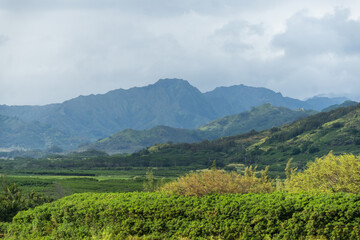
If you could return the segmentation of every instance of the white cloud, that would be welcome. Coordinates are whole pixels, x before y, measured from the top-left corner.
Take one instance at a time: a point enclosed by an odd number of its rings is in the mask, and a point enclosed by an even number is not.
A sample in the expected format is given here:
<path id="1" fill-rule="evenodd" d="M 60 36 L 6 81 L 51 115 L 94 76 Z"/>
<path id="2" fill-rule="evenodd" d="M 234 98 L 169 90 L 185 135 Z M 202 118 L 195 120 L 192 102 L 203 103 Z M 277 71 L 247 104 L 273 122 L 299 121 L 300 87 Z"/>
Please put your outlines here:
<path id="1" fill-rule="evenodd" d="M 319 18 L 309 16 L 306 11 L 302 11 L 296 14 L 288 20 L 286 29 L 283 33 L 276 35 L 272 41 L 273 45 L 284 50 L 284 55 L 273 62 L 273 68 L 282 70 L 279 72 L 268 72 L 277 79 L 267 83 L 277 89 L 291 96 L 308 97 L 322 93 L 328 93 L 341 94 L 350 96 L 355 94 L 356 89 L 360 89 L 360 82 L 358 78 L 360 71 L 358 67 L 360 64 L 359 45 L 360 47 L 360 20 L 350 20 L 350 11 L 346 9 L 335 9 L 334 13 L 327 14 Z"/>
<path id="2" fill-rule="evenodd" d="M 314 94 L 335 92 L 353 94 L 360 87 L 357 82 L 360 45 L 360 4 L 350 0 L 289 1 L 281 0 L 272 1 L 258 0 L 253 1 L 237 0 L 222 1 L 192 0 L 176 1 L 158 0 L 154 1 L 142 0 L 75 0 L 21 0 L 17 1 L 3 0 L 0 4 L 0 104 L 43 104 L 63 101 L 81 94 L 102 93 L 117 88 L 128 88 L 134 86 L 141 86 L 155 82 L 159 78 L 174 77 L 186 79 L 203 91 L 211 90 L 217 86 L 239 84 L 267 87 L 293 97 L 309 97 Z M 338 6 L 351 10 L 336 10 Z"/>
<path id="3" fill-rule="evenodd" d="M 360 53 L 360 21 L 350 20 L 350 9 L 336 9 L 335 13 L 326 15 L 320 19 L 318 18 L 306 16 L 306 12 L 301 12 L 292 17 L 287 24 L 287 30 L 282 34 L 276 35 L 272 43 L 276 46 L 285 49 L 285 54 L 297 56 L 327 54 L 349 54 L 351 55 Z"/>

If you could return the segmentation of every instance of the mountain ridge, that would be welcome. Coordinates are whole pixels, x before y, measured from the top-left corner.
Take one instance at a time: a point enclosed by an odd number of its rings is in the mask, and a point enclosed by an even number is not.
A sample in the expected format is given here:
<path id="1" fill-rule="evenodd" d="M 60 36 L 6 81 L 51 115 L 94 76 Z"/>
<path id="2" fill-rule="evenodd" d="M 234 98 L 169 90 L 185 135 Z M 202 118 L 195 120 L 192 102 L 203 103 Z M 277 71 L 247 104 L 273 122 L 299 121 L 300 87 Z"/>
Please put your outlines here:
<path id="1" fill-rule="evenodd" d="M 161 79 L 155 83 L 144 87 L 135 87 L 128 89 L 116 89 L 104 94 L 82 96 L 59 103 L 40 106 L 12 106 L 0 105 L 0 114 L 11 117 L 16 117 L 25 122 L 38 121 L 43 124 L 47 124 L 69 135 L 76 136 L 89 142 L 93 142 L 100 138 L 104 138 L 124 129 L 129 128 L 137 130 L 149 129 L 158 125 L 164 125 L 176 128 L 194 129 L 208 122 L 227 115 L 235 114 L 248 110 L 252 107 L 260 105 L 268 102 L 274 105 L 289 106 L 293 109 L 308 108 L 308 104 L 300 100 L 284 97 L 280 93 L 276 93 L 270 89 L 249 87 L 242 85 L 238 85 L 230 87 L 218 88 L 206 93 L 202 93 L 187 81 L 180 79 Z"/>

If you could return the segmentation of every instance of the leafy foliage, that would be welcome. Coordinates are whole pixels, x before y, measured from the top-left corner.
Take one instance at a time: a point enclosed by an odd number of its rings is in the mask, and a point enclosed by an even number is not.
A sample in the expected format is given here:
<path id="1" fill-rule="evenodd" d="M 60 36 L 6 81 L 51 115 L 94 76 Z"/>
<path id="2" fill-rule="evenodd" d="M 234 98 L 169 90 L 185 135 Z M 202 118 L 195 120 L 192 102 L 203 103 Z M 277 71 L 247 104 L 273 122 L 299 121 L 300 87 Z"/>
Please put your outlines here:
<path id="1" fill-rule="evenodd" d="M 221 170 L 212 169 L 212 170 L 199 173 L 194 172 L 179 178 L 176 181 L 168 183 L 160 189 L 161 192 L 190 196 L 196 196 L 200 197 L 208 194 L 219 193 L 217 194 L 234 193 L 269 193 L 274 191 L 273 182 L 268 178 L 267 173 L 268 169 L 261 171 L 261 178 L 256 177 L 256 168 L 246 167 L 244 175 L 234 172 L 225 172 Z"/>
<path id="2" fill-rule="evenodd" d="M 329 154 L 321 158 L 316 159 L 315 162 L 309 163 L 306 169 L 302 172 L 296 172 L 294 171 L 290 174 L 285 182 L 285 187 L 288 191 L 293 192 L 305 191 L 314 192 L 337 192 L 360 193 L 360 155 L 356 156 L 351 154 L 347 154 L 336 156 L 332 153 Z"/>
<path id="3" fill-rule="evenodd" d="M 268 194 L 247 194 L 207 195 L 201 198 L 195 197 L 174 195 L 170 196 L 158 193 L 95 194 L 91 193 L 73 195 L 18 214 L 7 228 L 9 233 L 5 236 L 9 239 L 35 238 L 66 239 L 126 239 L 131 237 L 149 239 L 179 239 L 183 238 L 198 239 L 220 238 L 225 239 L 358 239 L 360 222 L 357 211 L 360 207 L 360 196 L 351 194 L 317 195 L 277 193 Z"/>
<path id="4" fill-rule="evenodd" d="M 14 216 L 20 211 L 35 207 L 49 201 L 49 199 L 44 197 L 38 193 L 32 191 L 31 193 L 23 194 L 18 185 L 14 184 L 6 184 L 3 178 L 2 185 L 2 190 L 0 196 L 0 222 L 7 222 L 11 221 Z"/>

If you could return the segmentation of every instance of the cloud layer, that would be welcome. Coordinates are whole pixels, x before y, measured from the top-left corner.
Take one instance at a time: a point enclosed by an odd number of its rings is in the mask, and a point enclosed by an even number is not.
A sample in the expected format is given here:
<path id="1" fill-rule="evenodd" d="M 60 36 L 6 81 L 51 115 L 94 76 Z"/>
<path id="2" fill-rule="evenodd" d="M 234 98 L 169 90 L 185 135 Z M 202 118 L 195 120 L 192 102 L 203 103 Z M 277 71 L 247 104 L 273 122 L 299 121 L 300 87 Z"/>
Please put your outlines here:
<path id="1" fill-rule="evenodd" d="M 355 1 L 337 1 L 333 0 L 312 2 L 305 0 L 300 2 L 258 0 L 254 1 L 219 1 L 189 0 L 172 2 L 166 1 L 124 0 L 120 1 L 108 0 L 101 1 L 89 0 L 70 1 L 23 0 L 15 1 L 5 0 L 0 2 L 0 104 L 44 104 L 63 101 L 81 94 L 103 93 L 112 89 L 148 85 L 160 78 L 172 77 L 183 78 L 203 91 L 213 90 L 216 86 L 242 84 L 267 87 L 292 97 L 306 98 L 320 93 L 358 96 L 360 85 L 358 67 L 360 63 L 360 4 Z"/>

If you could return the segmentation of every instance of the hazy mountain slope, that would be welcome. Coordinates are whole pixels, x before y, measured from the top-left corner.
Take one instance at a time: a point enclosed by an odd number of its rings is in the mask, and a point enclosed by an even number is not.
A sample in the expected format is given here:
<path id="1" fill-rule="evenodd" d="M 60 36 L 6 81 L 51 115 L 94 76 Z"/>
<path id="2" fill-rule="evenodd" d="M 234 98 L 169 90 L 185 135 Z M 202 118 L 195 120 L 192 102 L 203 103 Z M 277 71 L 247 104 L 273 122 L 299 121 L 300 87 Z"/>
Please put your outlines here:
<path id="1" fill-rule="evenodd" d="M 15 117 L 25 122 L 30 122 L 37 121 L 44 122 L 47 117 L 55 112 L 60 108 L 61 104 L 48 104 L 50 105 L 38 106 L 14 106 L 0 105 L 0 114 L 11 117 Z"/>
<path id="2" fill-rule="evenodd" d="M 76 147 L 83 140 L 69 135 L 52 127 L 52 126 L 43 124 L 37 121 L 26 123 L 16 118 L 0 115 L 0 148 L 7 148 L 42 149 L 56 145 L 64 149 Z"/>
<path id="3" fill-rule="evenodd" d="M 245 111 L 249 109 L 254 106 L 258 106 L 265 103 L 271 103 L 271 105 L 288 107 L 294 109 L 304 107 L 304 103 L 299 100 L 288 98 L 284 98 L 281 94 L 265 88 L 250 87 L 243 85 L 235 85 L 237 86 L 223 87 L 219 87 L 211 91 L 204 94 L 208 100 L 214 107 L 219 115 L 225 116 Z"/>
<path id="4" fill-rule="evenodd" d="M 111 137 L 103 139 L 86 147 L 87 149 L 92 148 L 105 151 L 109 153 L 124 152 L 134 152 L 153 145 L 157 143 L 166 143 L 170 141 L 174 143 L 185 142 L 187 143 L 198 142 L 205 139 L 214 139 L 222 137 L 244 133 L 253 129 L 258 131 L 270 128 L 276 126 L 280 126 L 308 116 L 315 113 L 314 111 L 297 110 L 296 111 L 281 107 L 275 107 L 269 104 L 265 104 L 258 107 L 254 107 L 249 111 L 242 113 L 221 118 L 211 122 L 195 130 L 180 129 L 162 126 L 158 126 L 148 130 L 137 130 L 127 129 L 119 132 Z"/>
<path id="5" fill-rule="evenodd" d="M 338 108 L 344 107 L 355 106 L 360 103 L 353 101 L 348 101 L 350 100 L 346 101 L 341 104 L 335 104 L 323 109 L 322 112 L 328 112 L 334 110 Z"/>
<path id="6" fill-rule="evenodd" d="M 217 88 L 213 91 L 202 94 L 198 89 L 192 86 L 186 81 L 178 79 L 162 79 L 154 84 L 143 87 L 137 87 L 126 90 L 122 89 L 114 90 L 104 94 L 81 96 L 64 102 L 60 104 L 53 104 L 42 106 L 12 106 L 0 105 L 0 114 L 11 117 L 15 117 L 27 123 L 38 121 L 60 131 L 69 136 L 75 136 L 90 142 L 113 134 L 121 130 L 128 128 L 139 130 L 151 128 L 158 125 L 164 125 L 177 128 L 194 129 L 212 120 L 228 115 L 235 114 L 248 110 L 252 107 L 266 103 L 270 103 L 276 106 L 283 106 L 295 109 L 302 108 L 309 109 L 309 104 L 300 100 L 284 97 L 280 93 L 276 93 L 269 89 L 249 87 L 243 85 Z M 332 99 L 317 98 L 311 103 L 321 100 L 322 107 L 328 101 L 334 103 Z M 68 148 L 73 144 L 69 143 Z"/>
<path id="7" fill-rule="evenodd" d="M 332 105 L 339 104 L 341 104 L 350 99 L 348 99 L 344 97 L 336 97 L 332 98 L 326 97 L 319 97 L 315 96 L 315 97 L 308 99 L 305 101 L 308 106 L 309 106 L 309 109 L 313 109 L 319 111 L 323 110 L 323 109 Z"/>
<path id="8" fill-rule="evenodd" d="M 215 110 L 217 114 L 222 116 L 234 114 L 248 110 L 254 106 L 258 106 L 265 103 L 269 103 L 275 106 L 280 106 L 292 109 L 298 109 L 300 108 L 311 109 L 319 111 L 328 106 L 335 104 L 341 103 L 347 99 L 345 98 L 338 98 L 316 97 L 303 101 L 296 99 L 287 97 L 283 97 L 281 93 L 277 93 L 269 89 L 258 87 L 251 87 L 243 85 L 234 85 L 236 86 L 224 87 L 219 87 L 209 92 L 204 93 L 204 94 Z"/>
<path id="9" fill-rule="evenodd" d="M 199 90 L 191 86 L 187 81 L 176 79 L 163 79 L 152 85 L 139 88 L 132 88 L 128 90 L 119 89 L 103 94 L 86 96 L 82 96 L 65 102 L 61 104 L 40 107 L 20 106 L 13 107 L 5 106 L 0 106 L 0 113 L 9 116 L 15 116 L 21 119 L 30 120 L 37 120 L 57 127 L 72 134 L 77 134 L 94 140 L 98 138 L 104 137 L 125 128 L 142 129 L 146 129 L 158 125 L 165 125 L 184 128 L 194 128 L 211 120 L 216 118 L 215 113 L 202 94 Z"/>

